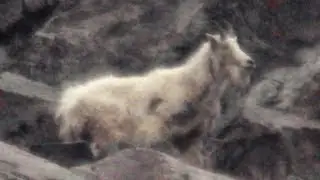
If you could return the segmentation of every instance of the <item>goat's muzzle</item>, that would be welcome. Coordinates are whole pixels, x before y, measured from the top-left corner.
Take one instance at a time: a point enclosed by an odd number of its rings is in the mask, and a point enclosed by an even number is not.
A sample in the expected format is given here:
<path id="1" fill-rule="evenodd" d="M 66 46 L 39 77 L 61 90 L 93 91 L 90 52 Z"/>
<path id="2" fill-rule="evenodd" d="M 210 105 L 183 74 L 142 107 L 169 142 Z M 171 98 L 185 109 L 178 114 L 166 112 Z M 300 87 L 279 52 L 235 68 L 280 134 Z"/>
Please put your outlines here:
<path id="1" fill-rule="evenodd" d="M 256 64 L 254 60 L 253 59 L 249 59 L 245 62 L 248 62 L 246 64 L 246 68 L 248 68 L 252 69 L 256 68 Z"/>

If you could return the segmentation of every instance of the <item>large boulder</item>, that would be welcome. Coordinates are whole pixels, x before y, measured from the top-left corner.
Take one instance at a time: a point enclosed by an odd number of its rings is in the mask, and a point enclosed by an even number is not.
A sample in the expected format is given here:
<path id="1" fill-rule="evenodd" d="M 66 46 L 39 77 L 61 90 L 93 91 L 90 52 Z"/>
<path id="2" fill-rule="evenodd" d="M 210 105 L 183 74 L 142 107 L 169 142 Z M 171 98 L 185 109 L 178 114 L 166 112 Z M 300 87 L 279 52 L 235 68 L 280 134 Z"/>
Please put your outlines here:
<path id="1" fill-rule="evenodd" d="M 155 179 L 178 180 L 183 180 L 187 179 L 192 180 L 235 180 L 234 178 L 217 173 L 212 173 L 187 165 L 172 157 L 159 152 L 146 149 L 131 149 L 120 152 L 111 157 L 103 159 L 101 161 L 91 164 L 75 167 L 69 170 L 42 158 L 33 155 L 6 143 L 0 142 L 1 151 L 0 154 L 0 175 L 1 179 L 33 179 L 37 180 L 48 179 L 64 180 L 68 179 L 79 180 L 97 180 L 101 179 L 108 180 L 120 180 L 124 179 L 129 180 L 134 180 L 138 179 L 143 180 Z"/>
<path id="2" fill-rule="evenodd" d="M 148 149 L 140 148 L 135 149 L 129 149 L 121 151 L 111 156 L 92 164 L 83 165 L 71 168 L 71 172 L 72 171 L 78 174 L 91 175 L 97 175 L 100 179 L 113 180 L 120 180 L 124 179 L 129 180 L 137 180 L 135 179 L 144 180 L 156 179 L 171 180 L 236 180 L 236 178 L 218 173 L 211 173 L 184 163 L 166 154 L 156 151 Z"/>

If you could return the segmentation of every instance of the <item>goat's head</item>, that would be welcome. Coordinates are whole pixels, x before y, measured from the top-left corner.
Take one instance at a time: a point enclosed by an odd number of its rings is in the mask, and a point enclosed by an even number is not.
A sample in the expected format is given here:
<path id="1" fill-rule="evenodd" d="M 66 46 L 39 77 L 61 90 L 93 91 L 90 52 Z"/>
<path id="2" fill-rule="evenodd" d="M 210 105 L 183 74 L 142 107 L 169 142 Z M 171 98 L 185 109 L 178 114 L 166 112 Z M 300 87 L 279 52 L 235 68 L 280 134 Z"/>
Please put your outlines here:
<path id="1" fill-rule="evenodd" d="M 226 21 L 227 30 L 219 29 L 219 33 L 211 34 L 207 33 L 206 36 L 207 40 L 210 42 L 215 62 L 214 65 L 219 67 L 227 71 L 227 72 L 231 77 L 233 81 L 238 81 L 240 77 L 240 73 L 242 69 L 252 69 L 256 67 L 255 61 L 241 48 L 238 42 L 238 39 L 231 25 Z"/>

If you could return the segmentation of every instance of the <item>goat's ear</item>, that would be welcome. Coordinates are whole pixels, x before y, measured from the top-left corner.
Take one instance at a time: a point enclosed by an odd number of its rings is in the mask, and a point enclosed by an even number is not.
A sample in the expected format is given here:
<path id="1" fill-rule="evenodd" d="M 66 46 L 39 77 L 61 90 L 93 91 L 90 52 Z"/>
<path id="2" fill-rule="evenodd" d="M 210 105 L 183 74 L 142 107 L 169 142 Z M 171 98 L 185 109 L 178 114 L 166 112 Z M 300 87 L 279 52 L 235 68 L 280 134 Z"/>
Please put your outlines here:
<path id="1" fill-rule="evenodd" d="M 220 34 L 212 34 L 206 33 L 206 37 L 207 39 L 212 45 L 216 45 L 222 41 L 222 38 Z"/>

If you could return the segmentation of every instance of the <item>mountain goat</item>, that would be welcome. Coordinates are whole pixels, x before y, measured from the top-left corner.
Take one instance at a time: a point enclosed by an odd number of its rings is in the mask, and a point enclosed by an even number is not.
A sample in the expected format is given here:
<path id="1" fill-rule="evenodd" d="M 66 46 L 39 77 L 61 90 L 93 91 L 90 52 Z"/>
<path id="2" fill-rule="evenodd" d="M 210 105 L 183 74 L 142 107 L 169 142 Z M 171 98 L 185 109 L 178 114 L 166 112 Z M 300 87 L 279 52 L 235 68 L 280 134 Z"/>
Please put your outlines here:
<path id="1" fill-rule="evenodd" d="M 164 142 L 176 135 L 181 135 L 185 134 L 199 126 L 200 122 L 192 121 L 189 117 L 181 118 L 177 118 L 180 113 L 188 111 L 188 107 L 195 107 L 200 98 L 208 88 L 212 85 L 220 87 L 225 80 L 234 84 L 242 84 L 241 73 L 242 69 L 252 68 L 256 65 L 252 58 L 240 48 L 236 36 L 231 31 L 214 34 L 206 34 L 206 38 L 194 52 L 186 59 L 184 63 L 178 66 L 167 68 L 156 68 L 142 75 L 128 76 L 122 76 L 108 75 L 86 81 L 87 82 L 66 88 L 62 93 L 56 107 L 55 116 L 60 126 L 59 136 L 64 142 L 86 139 L 91 142 L 92 150 L 100 150 L 96 152 L 97 156 L 113 143 L 125 143 L 137 146 L 149 147 L 160 142 Z M 219 96 L 219 92 L 217 92 L 216 96 Z"/>

